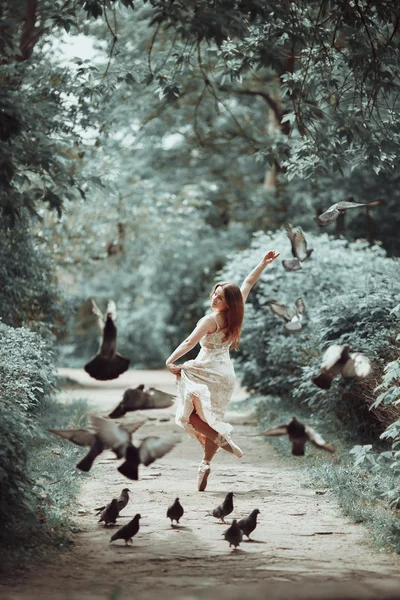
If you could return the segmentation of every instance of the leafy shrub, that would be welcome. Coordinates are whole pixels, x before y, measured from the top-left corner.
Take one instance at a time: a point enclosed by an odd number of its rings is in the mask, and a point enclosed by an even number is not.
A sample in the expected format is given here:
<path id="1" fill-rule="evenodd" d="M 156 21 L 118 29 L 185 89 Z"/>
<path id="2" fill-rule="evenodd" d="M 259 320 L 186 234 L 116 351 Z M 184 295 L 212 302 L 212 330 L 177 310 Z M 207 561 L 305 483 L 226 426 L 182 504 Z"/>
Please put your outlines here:
<path id="1" fill-rule="evenodd" d="M 0 379 L 2 383 L 0 390 L 0 483 L 0 542 L 9 559 L 14 551 L 21 552 L 21 547 L 27 548 L 38 543 L 39 538 L 46 537 L 46 543 L 57 535 L 55 529 L 66 522 L 65 508 L 76 488 L 73 484 L 76 474 L 73 465 L 76 458 L 75 448 L 61 452 L 61 443 L 50 439 L 46 429 L 51 426 L 64 426 L 78 410 L 74 406 L 62 411 L 54 400 L 53 353 L 40 335 L 24 328 L 15 329 L 0 323 Z M 54 452 L 57 448 L 62 460 L 55 460 Z"/>
<path id="2" fill-rule="evenodd" d="M 325 233 L 318 235 L 307 235 L 308 247 L 314 249 L 312 256 L 304 263 L 301 271 L 287 273 L 278 260 L 266 270 L 249 298 L 242 335 L 241 349 L 237 361 L 245 386 L 261 394 L 286 395 L 326 412 L 334 410 L 344 423 L 362 434 L 370 430 L 371 420 L 375 422 L 377 431 L 381 434 L 388 421 L 368 410 L 375 400 L 374 390 L 387 360 L 398 354 L 395 341 L 398 324 L 391 310 L 400 297 L 400 281 L 398 277 L 398 261 L 385 257 L 385 252 L 378 246 L 369 246 L 365 241 L 349 242 L 343 239 L 334 239 Z M 364 381 L 335 379 L 329 392 L 321 391 L 311 381 L 312 374 L 318 373 L 322 352 L 332 343 L 349 344 L 353 350 L 362 352 L 372 359 L 374 367 L 372 375 Z M 290 246 L 285 231 L 274 233 L 256 233 L 251 247 L 234 258 L 223 271 L 223 278 L 240 281 L 257 263 L 268 249 L 275 248 L 281 252 L 281 258 L 290 257 Z M 275 316 L 266 304 L 271 299 L 292 305 L 299 296 L 306 304 L 305 325 L 299 334 L 286 334 L 282 320 Z M 360 420 L 361 409 L 365 414 Z"/>

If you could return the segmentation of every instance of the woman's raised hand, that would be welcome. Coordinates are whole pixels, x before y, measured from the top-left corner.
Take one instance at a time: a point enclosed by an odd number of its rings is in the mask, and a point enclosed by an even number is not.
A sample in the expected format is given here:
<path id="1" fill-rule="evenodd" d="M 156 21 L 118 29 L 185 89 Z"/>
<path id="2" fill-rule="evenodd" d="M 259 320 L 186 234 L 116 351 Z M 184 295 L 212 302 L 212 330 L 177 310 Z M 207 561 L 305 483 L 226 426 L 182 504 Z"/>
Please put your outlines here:
<path id="1" fill-rule="evenodd" d="M 262 262 L 266 265 L 270 264 L 272 262 L 277 258 L 278 258 L 280 254 L 281 253 L 275 250 L 271 250 L 266 254 L 262 260 Z"/>

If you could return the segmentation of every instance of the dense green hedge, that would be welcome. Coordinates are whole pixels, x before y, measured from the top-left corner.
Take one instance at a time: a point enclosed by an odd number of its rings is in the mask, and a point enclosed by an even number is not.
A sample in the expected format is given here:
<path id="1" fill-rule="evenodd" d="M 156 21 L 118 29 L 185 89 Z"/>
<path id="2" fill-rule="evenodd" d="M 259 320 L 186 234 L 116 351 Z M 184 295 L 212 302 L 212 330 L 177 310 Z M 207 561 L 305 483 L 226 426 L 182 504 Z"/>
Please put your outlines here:
<path id="1" fill-rule="evenodd" d="M 325 411 L 334 409 L 350 426 L 363 427 L 362 411 L 367 420 L 376 422 L 381 433 L 391 418 L 368 410 L 377 395 L 373 390 L 380 382 L 385 364 L 399 355 L 398 344 L 394 341 L 399 328 L 398 321 L 391 311 L 400 299 L 399 261 L 386 257 L 380 246 L 369 246 L 365 241 L 349 242 L 343 239 L 334 239 L 325 233 L 307 236 L 308 244 L 315 251 L 298 272 L 285 272 L 280 259 L 290 257 L 290 244 L 284 231 L 269 234 L 257 233 L 249 249 L 231 258 L 222 278 L 240 281 L 257 263 L 268 249 L 275 248 L 281 252 L 281 257 L 266 270 L 250 295 L 242 335 L 241 348 L 237 358 L 238 370 L 243 376 L 244 385 L 257 393 L 278 395 L 292 398 L 294 403 L 301 401 Z M 340 377 L 335 380 L 329 392 L 322 391 L 311 383 L 311 375 L 318 372 L 322 353 L 330 343 L 348 344 L 355 350 L 365 353 L 374 363 L 373 373 L 364 381 L 344 382 Z M 273 314 L 266 303 L 272 299 L 292 305 L 298 297 L 302 297 L 306 305 L 305 324 L 301 333 L 288 335 L 283 328 L 284 321 Z M 356 413 L 353 424 L 352 417 L 353 408 Z"/>

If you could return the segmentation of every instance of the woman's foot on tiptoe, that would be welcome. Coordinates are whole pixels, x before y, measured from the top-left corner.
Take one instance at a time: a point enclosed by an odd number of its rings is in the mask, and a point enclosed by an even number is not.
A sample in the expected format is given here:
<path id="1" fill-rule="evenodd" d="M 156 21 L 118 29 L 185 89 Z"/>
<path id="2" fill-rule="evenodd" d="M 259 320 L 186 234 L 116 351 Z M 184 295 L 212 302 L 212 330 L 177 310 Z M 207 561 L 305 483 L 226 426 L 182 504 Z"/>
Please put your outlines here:
<path id="1" fill-rule="evenodd" d="M 211 471 L 210 464 L 209 462 L 202 460 L 202 461 L 199 466 L 198 477 L 198 491 L 205 491 L 207 484 L 208 477 Z"/>

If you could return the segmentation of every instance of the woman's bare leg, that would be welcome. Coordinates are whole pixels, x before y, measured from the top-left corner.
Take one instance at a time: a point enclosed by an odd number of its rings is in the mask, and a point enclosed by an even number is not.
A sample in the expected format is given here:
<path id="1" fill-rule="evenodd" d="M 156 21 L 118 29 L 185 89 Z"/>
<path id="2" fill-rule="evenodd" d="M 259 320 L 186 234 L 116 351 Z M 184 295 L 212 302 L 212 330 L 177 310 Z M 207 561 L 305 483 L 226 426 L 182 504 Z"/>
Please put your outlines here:
<path id="1" fill-rule="evenodd" d="M 204 435 L 211 441 L 216 448 L 218 447 L 214 442 L 215 438 L 218 436 L 218 432 L 213 429 L 204 421 L 203 421 L 195 411 L 193 411 L 189 419 L 190 424 L 194 427 L 195 430 Z M 233 453 L 232 448 L 228 445 L 221 447 L 228 452 Z"/>
<path id="2" fill-rule="evenodd" d="M 218 449 L 218 447 L 211 439 L 207 438 L 205 444 L 204 452 L 203 461 L 210 463 L 212 460 Z"/>

